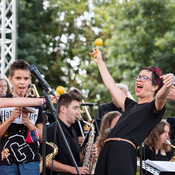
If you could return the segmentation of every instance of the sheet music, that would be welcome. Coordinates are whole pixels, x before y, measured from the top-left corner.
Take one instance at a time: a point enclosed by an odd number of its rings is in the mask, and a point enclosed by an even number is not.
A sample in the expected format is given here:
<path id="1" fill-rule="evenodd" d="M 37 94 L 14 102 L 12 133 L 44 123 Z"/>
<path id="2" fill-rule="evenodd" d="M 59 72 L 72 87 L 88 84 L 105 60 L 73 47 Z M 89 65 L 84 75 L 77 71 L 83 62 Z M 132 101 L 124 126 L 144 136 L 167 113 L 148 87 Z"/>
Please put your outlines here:
<path id="1" fill-rule="evenodd" d="M 145 162 L 146 164 L 151 166 L 161 171 L 171 172 L 175 172 L 175 162 L 167 161 L 156 161 L 146 160 Z"/>
<path id="2" fill-rule="evenodd" d="M 160 171 L 155 168 L 151 166 L 146 164 L 145 161 L 142 161 L 142 168 L 151 173 L 154 175 L 159 175 Z M 140 161 L 137 161 L 137 165 L 140 166 Z"/>

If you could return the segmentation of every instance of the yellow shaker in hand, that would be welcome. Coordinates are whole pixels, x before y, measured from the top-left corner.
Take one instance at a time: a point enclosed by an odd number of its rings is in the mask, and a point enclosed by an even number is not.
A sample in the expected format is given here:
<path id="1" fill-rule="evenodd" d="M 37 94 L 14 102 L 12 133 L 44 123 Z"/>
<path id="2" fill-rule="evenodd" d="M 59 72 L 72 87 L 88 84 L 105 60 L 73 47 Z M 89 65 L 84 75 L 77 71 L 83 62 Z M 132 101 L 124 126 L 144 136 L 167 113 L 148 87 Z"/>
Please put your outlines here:
<path id="1" fill-rule="evenodd" d="M 95 40 L 95 42 L 96 48 L 102 45 L 103 43 L 102 39 L 98 38 Z M 96 52 L 94 55 L 94 58 L 96 58 L 97 54 Z"/>

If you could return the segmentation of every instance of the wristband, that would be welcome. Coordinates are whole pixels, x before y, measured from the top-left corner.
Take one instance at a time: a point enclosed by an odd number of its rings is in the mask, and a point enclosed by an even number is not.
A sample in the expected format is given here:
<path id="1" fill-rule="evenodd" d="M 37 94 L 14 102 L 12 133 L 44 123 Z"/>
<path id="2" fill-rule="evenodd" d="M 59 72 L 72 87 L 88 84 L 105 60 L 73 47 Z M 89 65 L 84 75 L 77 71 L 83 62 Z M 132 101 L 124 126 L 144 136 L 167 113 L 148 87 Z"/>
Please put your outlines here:
<path id="1" fill-rule="evenodd" d="M 27 137 L 25 141 L 27 143 L 34 143 L 39 140 L 39 136 L 36 128 L 34 130 L 30 131 L 27 132 Z"/>
<path id="2" fill-rule="evenodd" d="M 42 98 L 42 104 L 46 103 L 46 102 L 45 98 Z"/>

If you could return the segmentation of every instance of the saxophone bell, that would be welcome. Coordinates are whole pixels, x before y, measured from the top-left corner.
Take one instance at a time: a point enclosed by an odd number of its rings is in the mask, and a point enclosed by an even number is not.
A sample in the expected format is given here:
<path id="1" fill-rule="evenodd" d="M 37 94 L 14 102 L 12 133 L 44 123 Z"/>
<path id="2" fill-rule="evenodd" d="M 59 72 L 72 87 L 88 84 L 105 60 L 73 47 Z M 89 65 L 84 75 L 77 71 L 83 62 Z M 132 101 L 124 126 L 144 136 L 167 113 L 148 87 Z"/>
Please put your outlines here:
<path id="1" fill-rule="evenodd" d="M 45 159 L 46 161 L 46 167 L 52 159 L 53 157 L 54 159 L 54 156 L 58 154 L 58 149 L 57 145 L 51 142 L 47 142 L 46 140 L 46 144 L 52 147 L 53 149 L 53 153 L 48 154 Z M 40 173 L 42 173 L 43 169 L 43 160 L 40 160 L 40 165 L 39 163 L 40 169 Z"/>

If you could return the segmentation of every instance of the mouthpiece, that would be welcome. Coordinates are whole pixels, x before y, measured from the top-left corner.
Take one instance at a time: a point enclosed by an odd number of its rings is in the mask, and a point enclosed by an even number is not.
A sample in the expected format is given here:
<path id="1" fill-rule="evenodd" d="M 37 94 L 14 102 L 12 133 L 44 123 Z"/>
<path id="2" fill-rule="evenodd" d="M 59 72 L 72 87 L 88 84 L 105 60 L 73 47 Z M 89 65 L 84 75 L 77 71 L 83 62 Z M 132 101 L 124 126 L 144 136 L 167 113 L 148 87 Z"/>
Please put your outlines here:
<path id="1" fill-rule="evenodd" d="M 80 121 L 82 120 L 82 118 L 78 116 L 75 118 Z"/>
<path id="2" fill-rule="evenodd" d="M 168 143 L 166 144 L 171 145 L 171 142 L 168 140 L 167 139 L 165 143 Z"/>

